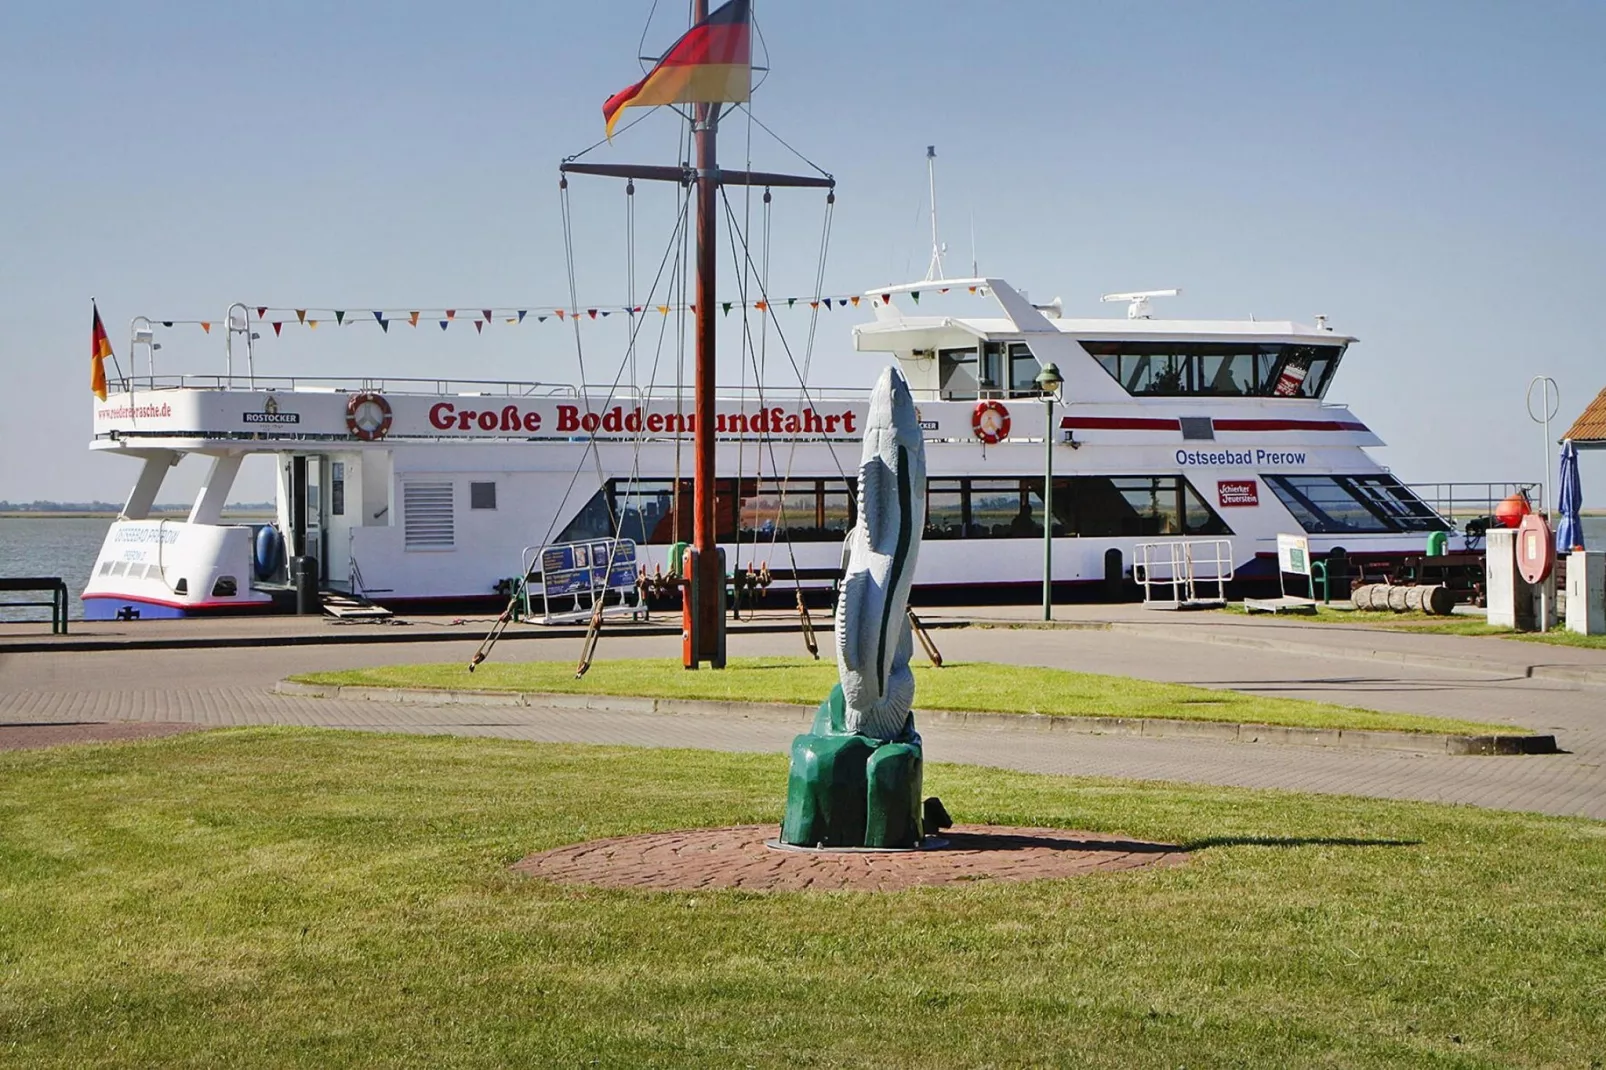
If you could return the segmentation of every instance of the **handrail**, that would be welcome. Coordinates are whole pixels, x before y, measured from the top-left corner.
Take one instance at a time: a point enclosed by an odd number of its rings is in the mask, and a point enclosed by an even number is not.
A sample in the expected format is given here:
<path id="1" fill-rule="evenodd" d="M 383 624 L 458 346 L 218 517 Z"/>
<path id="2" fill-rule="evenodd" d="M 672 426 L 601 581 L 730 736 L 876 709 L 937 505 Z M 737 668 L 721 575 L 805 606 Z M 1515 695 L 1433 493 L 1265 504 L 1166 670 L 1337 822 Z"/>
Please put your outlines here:
<path id="1" fill-rule="evenodd" d="M 527 381 L 431 379 L 420 377 L 355 378 L 326 376 L 256 376 L 256 391 L 291 390 L 315 388 L 331 392 L 377 392 L 397 394 L 451 395 L 480 393 L 498 396 L 579 396 L 579 389 L 575 385 Z M 141 390 L 185 389 L 238 390 L 228 375 L 188 375 L 129 377 L 126 383 Z"/>
<path id="2" fill-rule="evenodd" d="M 1224 605 L 1226 601 L 1226 584 L 1233 580 L 1235 572 L 1231 540 L 1223 539 L 1182 539 L 1136 543 L 1134 547 L 1134 578 L 1144 590 L 1144 605 L 1155 607 L 1178 607 Z M 1165 588 L 1167 597 L 1157 597 L 1155 588 Z"/>

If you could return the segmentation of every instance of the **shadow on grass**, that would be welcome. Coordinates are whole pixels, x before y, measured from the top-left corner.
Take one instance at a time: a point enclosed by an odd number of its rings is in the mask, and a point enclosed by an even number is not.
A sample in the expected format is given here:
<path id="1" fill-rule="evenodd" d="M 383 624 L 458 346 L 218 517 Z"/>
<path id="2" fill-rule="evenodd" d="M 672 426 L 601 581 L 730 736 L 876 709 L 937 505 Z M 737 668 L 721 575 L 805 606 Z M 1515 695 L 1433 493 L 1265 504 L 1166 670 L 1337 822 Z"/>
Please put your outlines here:
<path id="1" fill-rule="evenodd" d="M 947 831 L 942 834 L 951 849 L 981 851 L 1015 851 L 1038 850 L 1082 852 L 1111 852 L 1165 854 L 1177 853 L 1189 848 L 1174 844 L 1117 839 L 1083 838 L 1070 833 L 1065 836 Z"/>
<path id="2" fill-rule="evenodd" d="M 1182 849 L 1190 851 L 1201 850 L 1212 847 L 1253 846 L 1286 848 L 1312 846 L 1361 847 L 1409 847 L 1422 845 L 1420 840 L 1372 839 L 1337 837 L 1218 836 L 1201 838 L 1183 843 Z"/>

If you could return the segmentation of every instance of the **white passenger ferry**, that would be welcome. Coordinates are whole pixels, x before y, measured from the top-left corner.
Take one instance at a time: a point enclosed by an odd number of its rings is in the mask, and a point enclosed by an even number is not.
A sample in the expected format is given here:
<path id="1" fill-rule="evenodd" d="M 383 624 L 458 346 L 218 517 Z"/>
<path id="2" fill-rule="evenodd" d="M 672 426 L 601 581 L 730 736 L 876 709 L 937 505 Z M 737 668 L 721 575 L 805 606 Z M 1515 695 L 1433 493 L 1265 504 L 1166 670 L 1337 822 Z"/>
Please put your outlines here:
<path id="1" fill-rule="evenodd" d="M 1317 323 L 1150 319 L 1147 295 L 1132 295 L 1128 318 L 1066 319 L 994 277 L 880 288 L 865 295 L 875 319 L 854 328 L 855 349 L 897 361 L 915 392 L 928 445 L 928 518 L 916 582 L 926 600 L 945 595 L 997 600 L 1041 590 L 1045 450 L 1053 454 L 1053 569 L 1057 595 L 1120 593 L 1129 581 L 1138 543 L 1195 536 L 1224 540 L 1239 579 L 1276 577 L 1276 534 L 1307 532 L 1312 554 L 1379 560 L 1422 551 L 1426 536 L 1450 525 L 1365 453 L 1381 441 L 1346 408 L 1323 401 L 1353 339 Z M 325 587 L 398 609 L 499 602 L 544 546 L 619 534 L 636 541 L 647 570 L 667 569 L 670 546 L 691 539 L 691 400 L 642 392 L 600 394 L 536 383 L 190 377 L 121 381 L 94 410 L 94 449 L 142 459 L 143 468 L 106 540 L 83 597 L 89 620 L 271 610 L 288 604 L 288 558 L 316 559 Z M 867 395 L 837 391 L 752 391 L 718 402 L 718 537 L 733 572 L 766 565 L 783 585 L 828 586 L 856 508 L 851 473 Z M 226 523 L 220 514 L 243 458 L 268 453 L 278 466 L 277 518 L 269 525 Z M 149 519 L 166 472 L 187 453 L 210 457 L 211 470 L 186 520 Z M 990 298 L 1002 313 L 987 319 L 933 314 L 931 297 L 951 290 Z M 1035 383 L 1040 369 L 1052 361 L 1065 381 L 1052 411 Z"/>

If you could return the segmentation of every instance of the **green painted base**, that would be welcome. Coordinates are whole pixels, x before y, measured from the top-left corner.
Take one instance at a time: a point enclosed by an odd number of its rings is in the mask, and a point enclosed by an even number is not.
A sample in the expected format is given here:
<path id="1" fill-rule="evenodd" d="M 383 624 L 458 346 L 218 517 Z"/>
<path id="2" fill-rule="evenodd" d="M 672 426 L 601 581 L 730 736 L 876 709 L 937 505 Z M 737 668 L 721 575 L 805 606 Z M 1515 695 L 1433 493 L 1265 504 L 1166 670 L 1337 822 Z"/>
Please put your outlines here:
<path id="1" fill-rule="evenodd" d="M 843 727 L 845 703 L 839 684 L 818 709 L 811 732 L 797 737 L 792 744 L 787 805 L 780 840 L 794 846 L 913 848 L 921 843 L 922 748 L 911 717 L 898 740 L 884 741 L 849 732 Z"/>

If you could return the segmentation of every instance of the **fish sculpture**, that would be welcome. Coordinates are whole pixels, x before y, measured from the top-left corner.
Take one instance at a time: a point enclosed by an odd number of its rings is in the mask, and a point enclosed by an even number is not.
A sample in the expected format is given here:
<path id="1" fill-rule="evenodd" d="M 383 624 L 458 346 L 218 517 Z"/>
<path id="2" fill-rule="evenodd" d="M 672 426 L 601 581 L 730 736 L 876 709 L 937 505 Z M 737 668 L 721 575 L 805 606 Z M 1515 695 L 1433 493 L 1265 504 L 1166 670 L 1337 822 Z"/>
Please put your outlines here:
<path id="1" fill-rule="evenodd" d="M 858 478 L 858 518 L 844 545 L 842 586 L 835 617 L 837 658 L 840 682 L 818 709 L 811 732 L 796 737 L 792 745 L 787 805 L 779 841 L 792 846 L 824 848 L 861 847 L 913 849 L 924 841 L 921 794 L 923 753 L 912 715 L 915 683 L 911 669 L 912 633 L 907 609 L 925 518 L 925 458 L 918 416 L 906 381 L 896 368 L 885 370 L 871 395 Z"/>
<path id="2" fill-rule="evenodd" d="M 913 399 L 903 375 L 891 366 L 883 372 L 873 392 L 864 431 L 858 482 L 858 521 L 844 545 L 844 577 L 835 619 L 837 661 L 845 703 L 845 729 L 885 741 L 900 738 L 910 726 L 915 682 L 910 667 L 912 636 L 907 607 L 924 525 L 926 477 L 923 440 Z"/>

